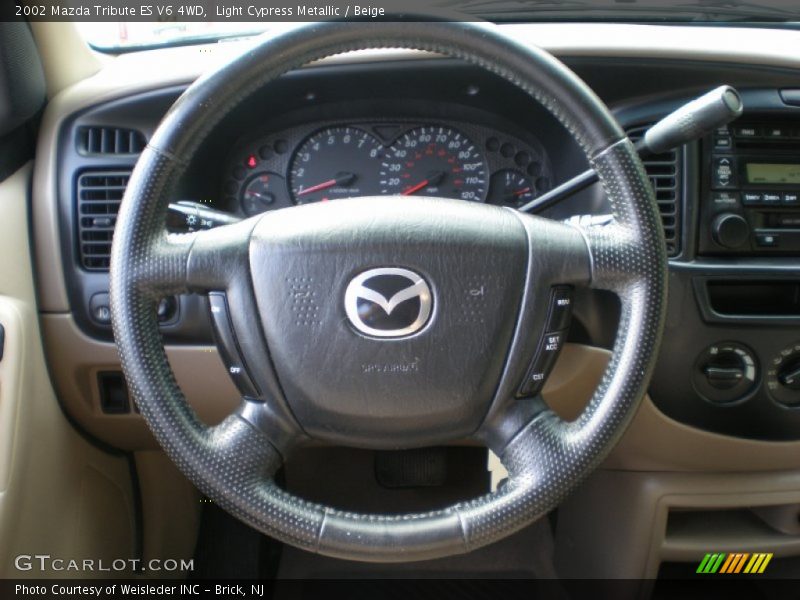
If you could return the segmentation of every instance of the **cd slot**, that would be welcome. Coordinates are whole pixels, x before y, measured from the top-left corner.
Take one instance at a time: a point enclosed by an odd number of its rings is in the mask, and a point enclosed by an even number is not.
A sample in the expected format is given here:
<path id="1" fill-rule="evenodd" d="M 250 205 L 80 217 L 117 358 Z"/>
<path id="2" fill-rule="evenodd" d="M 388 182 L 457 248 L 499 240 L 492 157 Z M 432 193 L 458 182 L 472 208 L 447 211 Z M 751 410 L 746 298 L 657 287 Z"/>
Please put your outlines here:
<path id="1" fill-rule="evenodd" d="M 800 229 L 800 212 L 794 212 L 790 213 L 763 213 L 764 224 L 767 228 L 776 229 Z"/>

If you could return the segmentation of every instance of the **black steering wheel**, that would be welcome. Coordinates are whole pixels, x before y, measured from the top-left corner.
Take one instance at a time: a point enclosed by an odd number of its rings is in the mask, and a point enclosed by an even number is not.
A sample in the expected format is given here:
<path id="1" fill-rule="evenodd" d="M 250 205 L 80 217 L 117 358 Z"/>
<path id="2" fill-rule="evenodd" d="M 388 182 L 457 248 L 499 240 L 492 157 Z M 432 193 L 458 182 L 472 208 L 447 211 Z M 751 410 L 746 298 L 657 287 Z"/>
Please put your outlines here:
<path id="1" fill-rule="evenodd" d="M 658 209 L 646 174 L 633 146 L 603 104 L 568 68 L 544 51 L 512 41 L 492 25 L 463 23 L 329 23 L 312 24 L 266 41 L 190 86 L 167 114 L 135 167 L 119 212 L 110 265 L 113 329 L 129 387 L 156 439 L 187 477 L 221 507 L 256 529 L 288 544 L 334 557 L 367 561 L 412 561 L 464 553 L 510 535 L 549 511 L 600 462 L 621 436 L 643 396 L 657 354 L 664 318 L 667 262 Z M 499 207 L 438 198 L 372 197 L 293 207 L 201 233 L 168 235 L 164 221 L 174 185 L 211 130 L 243 100 L 289 70 L 332 54 L 371 48 L 403 48 L 430 51 L 461 59 L 504 77 L 539 101 L 570 131 L 599 175 L 616 217 L 611 225 L 586 230 Z M 365 448 L 411 448 L 466 438 L 477 439 L 498 454 L 510 477 L 495 493 L 424 514 L 355 514 L 305 501 L 279 488 L 272 477 L 294 447 L 310 439 Z M 592 286 L 617 293 L 622 309 L 613 355 L 600 385 L 583 414 L 574 422 L 561 421 L 536 395 L 524 392 L 531 358 L 554 339 L 548 309 L 555 286 Z M 189 407 L 171 372 L 158 330 L 155 306 L 160 297 L 187 292 L 209 293 L 219 310 L 226 310 L 251 390 L 236 413 L 212 428 L 203 424 Z"/>

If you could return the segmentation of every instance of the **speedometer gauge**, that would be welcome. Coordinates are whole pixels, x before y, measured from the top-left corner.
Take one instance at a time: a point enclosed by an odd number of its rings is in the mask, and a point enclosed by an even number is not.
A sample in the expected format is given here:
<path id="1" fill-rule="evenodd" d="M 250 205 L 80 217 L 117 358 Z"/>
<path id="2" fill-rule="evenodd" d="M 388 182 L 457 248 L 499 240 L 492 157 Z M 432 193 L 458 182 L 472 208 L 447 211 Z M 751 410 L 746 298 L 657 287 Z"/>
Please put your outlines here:
<path id="1" fill-rule="evenodd" d="M 412 129 L 393 144 L 386 159 L 381 163 L 380 184 L 382 194 L 435 196 L 474 201 L 485 201 L 487 188 L 487 165 L 485 157 L 466 136 L 450 128 L 429 126 Z"/>
<path id="2" fill-rule="evenodd" d="M 293 200 L 299 204 L 351 197 L 375 195 L 381 193 L 377 175 L 379 162 L 383 153 L 383 146 L 376 138 L 362 130 L 352 127 L 335 127 L 318 131 L 310 136 L 297 150 L 291 160 L 289 182 Z"/>

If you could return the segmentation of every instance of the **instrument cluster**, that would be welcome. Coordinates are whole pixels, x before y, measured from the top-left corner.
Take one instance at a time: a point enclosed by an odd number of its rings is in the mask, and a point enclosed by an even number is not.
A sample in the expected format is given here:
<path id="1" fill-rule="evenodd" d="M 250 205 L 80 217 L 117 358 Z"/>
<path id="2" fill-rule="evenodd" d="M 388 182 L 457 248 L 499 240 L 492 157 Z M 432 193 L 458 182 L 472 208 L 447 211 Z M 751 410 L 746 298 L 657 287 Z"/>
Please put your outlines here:
<path id="1" fill-rule="evenodd" d="M 329 122 L 292 128 L 281 132 L 259 136 L 237 146 L 229 161 L 224 182 L 223 197 L 228 210 L 248 216 L 294 205 L 352 197 L 388 195 L 401 196 L 418 195 L 449 198 L 518 207 L 552 187 L 552 172 L 545 152 L 539 144 L 480 125 L 458 122 L 369 121 L 365 122 Z"/>

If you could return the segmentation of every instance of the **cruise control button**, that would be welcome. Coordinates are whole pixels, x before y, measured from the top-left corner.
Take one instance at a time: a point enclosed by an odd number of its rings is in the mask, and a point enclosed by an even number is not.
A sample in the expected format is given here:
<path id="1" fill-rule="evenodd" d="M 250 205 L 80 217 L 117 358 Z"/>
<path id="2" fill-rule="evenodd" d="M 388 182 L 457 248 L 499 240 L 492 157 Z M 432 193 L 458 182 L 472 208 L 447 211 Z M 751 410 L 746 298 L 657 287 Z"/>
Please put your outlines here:
<path id="1" fill-rule="evenodd" d="M 215 336 L 222 359 L 231 377 L 242 395 L 250 397 L 258 397 L 258 392 L 248 373 L 241 357 L 232 327 L 229 315 L 227 301 L 225 294 L 221 292 L 212 292 L 208 294 L 211 317 Z"/>
<path id="2" fill-rule="evenodd" d="M 551 370 L 560 352 L 566 337 L 565 332 L 553 332 L 545 335 L 535 358 L 518 393 L 519 396 L 526 397 L 534 396 L 540 392 L 547 376 Z"/>
<path id="3" fill-rule="evenodd" d="M 567 286 L 557 286 L 552 290 L 547 326 L 547 330 L 551 331 L 558 330 L 564 330 L 568 328 L 571 318 L 573 292 L 571 287 Z"/>
<path id="4" fill-rule="evenodd" d="M 556 354 L 560 351 L 563 344 L 564 337 L 565 337 L 563 332 L 555 332 L 553 333 L 549 333 L 545 335 L 544 342 L 542 349 L 543 353 L 547 353 Z"/>

